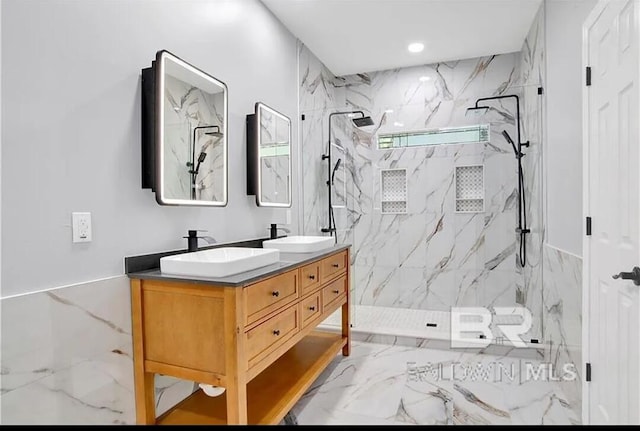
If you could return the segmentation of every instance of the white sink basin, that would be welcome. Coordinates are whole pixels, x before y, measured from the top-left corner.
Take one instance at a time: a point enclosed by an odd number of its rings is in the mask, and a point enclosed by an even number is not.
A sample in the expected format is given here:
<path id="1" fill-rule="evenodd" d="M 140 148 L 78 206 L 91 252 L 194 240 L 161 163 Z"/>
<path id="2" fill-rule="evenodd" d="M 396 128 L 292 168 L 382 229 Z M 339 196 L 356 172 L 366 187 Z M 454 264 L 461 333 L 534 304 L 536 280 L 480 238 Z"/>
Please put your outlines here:
<path id="1" fill-rule="evenodd" d="M 164 257 L 160 259 L 160 269 L 162 273 L 176 275 L 213 277 L 223 277 L 273 264 L 279 261 L 280 254 L 277 249 L 230 247 L 223 247 L 199 251 Z"/>
<path id="2" fill-rule="evenodd" d="M 333 237 L 321 236 L 290 236 L 286 237 L 263 241 L 263 248 L 275 249 L 285 253 L 304 253 L 315 252 L 330 248 L 335 245 L 335 240 Z"/>

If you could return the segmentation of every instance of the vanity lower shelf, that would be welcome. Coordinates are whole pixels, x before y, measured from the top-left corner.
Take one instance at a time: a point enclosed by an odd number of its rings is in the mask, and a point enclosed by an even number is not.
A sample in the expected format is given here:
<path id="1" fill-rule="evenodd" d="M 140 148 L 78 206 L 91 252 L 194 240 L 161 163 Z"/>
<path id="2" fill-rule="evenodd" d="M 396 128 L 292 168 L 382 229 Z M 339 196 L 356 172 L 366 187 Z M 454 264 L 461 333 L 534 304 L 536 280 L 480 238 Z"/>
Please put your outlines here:
<path id="1" fill-rule="evenodd" d="M 275 425 L 279 423 L 330 362 L 338 355 L 347 342 L 347 338 L 335 333 L 316 331 L 305 337 L 251 381 L 247 384 L 248 419 L 250 424 Z M 226 410 L 226 393 L 216 397 L 210 397 L 199 390 L 157 419 L 157 424 L 164 425 L 190 424 L 203 425 L 227 425 Z"/>

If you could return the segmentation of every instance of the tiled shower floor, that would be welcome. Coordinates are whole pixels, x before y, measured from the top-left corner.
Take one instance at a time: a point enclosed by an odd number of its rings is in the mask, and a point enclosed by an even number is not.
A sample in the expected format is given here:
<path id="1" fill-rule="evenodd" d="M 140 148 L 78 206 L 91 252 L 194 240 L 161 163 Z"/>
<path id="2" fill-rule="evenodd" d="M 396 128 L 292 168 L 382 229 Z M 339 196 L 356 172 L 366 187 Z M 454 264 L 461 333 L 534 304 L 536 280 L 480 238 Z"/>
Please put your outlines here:
<path id="1" fill-rule="evenodd" d="M 451 316 L 449 312 L 443 311 L 409 309 L 362 305 L 355 305 L 352 314 L 352 331 L 357 334 L 374 334 L 384 336 L 389 336 L 431 340 L 450 341 Z M 339 327 L 341 322 L 340 309 L 323 322 L 320 326 L 329 329 Z M 500 316 L 494 318 L 497 323 L 518 323 L 519 317 Z M 542 345 L 535 346 L 529 345 L 537 349 L 541 349 Z"/>

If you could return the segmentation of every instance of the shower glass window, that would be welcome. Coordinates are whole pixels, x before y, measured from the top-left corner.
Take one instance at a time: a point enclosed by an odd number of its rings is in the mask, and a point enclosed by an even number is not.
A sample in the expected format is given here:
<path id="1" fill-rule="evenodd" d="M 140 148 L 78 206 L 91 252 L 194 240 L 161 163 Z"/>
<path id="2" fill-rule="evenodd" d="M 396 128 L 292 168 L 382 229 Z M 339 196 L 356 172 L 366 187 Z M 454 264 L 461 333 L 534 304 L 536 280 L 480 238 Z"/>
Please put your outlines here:
<path id="1" fill-rule="evenodd" d="M 447 144 L 480 143 L 485 143 L 489 141 L 489 124 L 480 125 L 423 130 L 388 133 L 378 133 L 378 149 L 384 149 Z"/>

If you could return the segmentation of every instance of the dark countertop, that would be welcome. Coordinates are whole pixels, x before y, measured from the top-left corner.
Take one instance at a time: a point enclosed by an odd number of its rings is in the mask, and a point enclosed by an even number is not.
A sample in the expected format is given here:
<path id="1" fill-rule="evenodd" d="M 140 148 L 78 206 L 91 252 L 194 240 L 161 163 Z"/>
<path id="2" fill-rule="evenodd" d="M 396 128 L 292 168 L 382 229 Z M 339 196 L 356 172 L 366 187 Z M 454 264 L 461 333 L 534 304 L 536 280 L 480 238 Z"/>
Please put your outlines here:
<path id="1" fill-rule="evenodd" d="M 183 276 L 164 274 L 157 268 L 141 271 L 131 272 L 127 274 L 129 278 L 154 280 L 173 281 L 224 286 L 243 287 L 256 282 L 288 271 L 323 258 L 327 256 L 350 248 L 350 244 L 340 244 L 331 248 L 323 250 L 319 252 L 305 253 L 286 253 L 280 252 L 280 261 L 274 264 L 233 275 L 219 278 Z"/>

